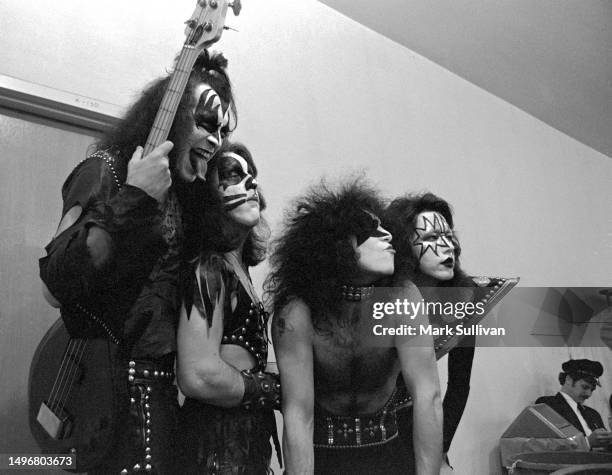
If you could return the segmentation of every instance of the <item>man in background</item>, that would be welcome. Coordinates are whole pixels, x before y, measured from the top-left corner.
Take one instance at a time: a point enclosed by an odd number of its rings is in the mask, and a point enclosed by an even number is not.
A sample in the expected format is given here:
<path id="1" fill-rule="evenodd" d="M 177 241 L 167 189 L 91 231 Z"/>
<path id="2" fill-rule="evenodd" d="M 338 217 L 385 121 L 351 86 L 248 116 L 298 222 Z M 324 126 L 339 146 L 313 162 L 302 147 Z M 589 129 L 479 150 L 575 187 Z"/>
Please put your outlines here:
<path id="1" fill-rule="evenodd" d="M 603 366 L 599 362 L 586 359 L 568 360 L 562 364 L 562 371 L 559 375 L 559 381 L 561 385 L 560 391 L 554 396 L 544 396 L 537 399 L 536 403 L 545 403 L 553 409 L 584 434 L 591 448 L 607 446 L 612 443 L 612 433 L 606 430 L 601 416 L 598 411 L 583 404 L 591 395 L 597 386 L 601 386 L 599 379 L 603 373 Z"/>

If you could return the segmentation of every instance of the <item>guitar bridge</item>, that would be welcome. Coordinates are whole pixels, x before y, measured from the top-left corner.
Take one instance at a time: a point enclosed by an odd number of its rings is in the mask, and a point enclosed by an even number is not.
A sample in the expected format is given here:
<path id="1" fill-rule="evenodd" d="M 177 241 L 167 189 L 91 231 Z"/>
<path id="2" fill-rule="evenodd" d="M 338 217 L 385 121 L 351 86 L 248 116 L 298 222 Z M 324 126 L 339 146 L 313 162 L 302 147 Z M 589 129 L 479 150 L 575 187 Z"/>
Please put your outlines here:
<path id="1" fill-rule="evenodd" d="M 51 408 L 50 409 L 44 401 L 41 405 L 36 419 L 49 435 L 52 438 L 56 440 L 63 439 L 69 436 L 72 428 L 71 422 L 67 414 L 63 410 L 59 417 Z"/>

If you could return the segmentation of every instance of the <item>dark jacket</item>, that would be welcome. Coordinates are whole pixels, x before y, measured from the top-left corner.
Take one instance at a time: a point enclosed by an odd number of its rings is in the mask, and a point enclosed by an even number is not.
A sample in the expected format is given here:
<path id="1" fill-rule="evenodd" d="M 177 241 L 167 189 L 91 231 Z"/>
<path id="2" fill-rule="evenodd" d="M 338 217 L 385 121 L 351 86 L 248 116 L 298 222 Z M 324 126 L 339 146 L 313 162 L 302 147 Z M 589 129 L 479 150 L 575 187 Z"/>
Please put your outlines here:
<path id="1" fill-rule="evenodd" d="M 584 434 L 585 432 L 577 416 L 571 407 L 560 392 L 553 396 L 544 396 L 537 399 L 535 403 L 544 403 L 549 406 Z M 583 405 L 583 410 L 582 414 L 589 427 L 592 431 L 599 428 L 605 428 L 603 421 L 599 413 L 595 410 L 587 406 Z"/>

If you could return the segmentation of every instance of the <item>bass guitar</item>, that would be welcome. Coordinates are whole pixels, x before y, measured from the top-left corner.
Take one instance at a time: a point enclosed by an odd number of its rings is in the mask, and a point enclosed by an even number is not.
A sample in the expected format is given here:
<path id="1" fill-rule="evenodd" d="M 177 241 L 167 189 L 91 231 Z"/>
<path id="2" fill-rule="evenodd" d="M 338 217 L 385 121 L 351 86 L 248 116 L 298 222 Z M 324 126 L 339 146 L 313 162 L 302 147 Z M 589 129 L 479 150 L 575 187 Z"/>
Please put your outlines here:
<path id="1" fill-rule="evenodd" d="M 120 341 L 103 321 L 83 307 L 77 310 L 94 325 L 100 326 L 107 337 L 83 339 L 71 337 L 61 318 L 56 321 L 43 338 L 34 355 L 29 374 L 29 420 L 31 432 L 44 454 L 71 454 L 75 462 L 71 471 L 80 472 L 90 470 L 104 461 L 112 447 L 125 401 L 121 384 L 125 378 L 125 369 L 120 367 L 117 356 L 120 348 Z M 232 5 L 226 0 L 199 0 L 192 16 L 186 23 L 186 40 L 178 57 L 175 67 L 144 148 L 144 156 L 166 140 L 194 64 L 200 52 L 220 39 L 228 7 L 238 16 L 240 9 L 240 0 L 234 0 Z"/>

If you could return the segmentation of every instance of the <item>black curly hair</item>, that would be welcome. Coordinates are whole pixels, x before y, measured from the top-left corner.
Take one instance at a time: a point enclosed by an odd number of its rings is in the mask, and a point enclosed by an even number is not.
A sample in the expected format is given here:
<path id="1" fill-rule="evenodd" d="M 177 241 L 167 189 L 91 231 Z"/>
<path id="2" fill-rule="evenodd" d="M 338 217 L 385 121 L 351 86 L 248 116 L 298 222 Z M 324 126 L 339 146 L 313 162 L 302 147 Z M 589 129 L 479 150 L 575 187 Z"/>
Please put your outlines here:
<path id="1" fill-rule="evenodd" d="M 221 53 L 211 53 L 205 50 L 197 57 L 178 108 L 168 139 L 176 145 L 169 155 L 171 162 L 171 168 L 181 144 L 185 143 L 191 133 L 194 120 L 192 110 L 195 105 L 194 90 L 200 83 L 207 83 L 218 93 L 222 100 L 230 104 L 230 108 L 233 119 L 232 129 L 236 127 L 237 115 L 230 81 L 226 71 L 228 62 Z M 172 74 L 168 75 L 155 81 L 147 87 L 118 124 L 108 132 L 94 145 L 95 149 L 105 149 L 110 148 L 119 152 L 119 167 L 127 167 L 127 163 L 138 146 L 144 146 Z"/>
<path id="2" fill-rule="evenodd" d="M 274 311 L 278 312 L 294 299 L 301 299 L 310 308 L 314 327 L 320 329 L 322 324 L 338 317 L 341 302 L 339 291 L 342 284 L 346 284 L 356 274 L 358 257 L 352 238 L 360 233 L 372 218 L 363 211 L 364 209 L 380 217 L 384 209 L 384 203 L 378 192 L 359 178 L 342 184 L 334 191 L 324 181 L 313 187 L 303 196 L 297 199 L 291 209 L 285 212 L 284 232 L 273 242 L 273 251 L 270 261 L 272 269 L 264 285 L 266 298 L 272 300 Z"/>
<path id="3" fill-rule="evenodd" d="M 239 237 L 234 223 L 227 215 L 224 209 L 223 202 L 218 192 L 209 185 L 211 173 L 216 173 L 216 159 L 225 153 L 232 152 L 244 158 L 248 165 L 255 179 L 258 173 L 253 157 L 247 147 L 242 143 L 226 141 L 208 164 L 207 178 L 206 183 L 198 180 L 192 184 L 183 186 L 182 195 L 185 201 L 185 211 L 184 216 L 187 233 L 186 254 L 188 260 L 202 253 L 211 252 L 227 252 L 236 248 Z M 255 266 L 266 258 L 267 242 L 270 234 L 268 224 L 264 217 L 260 216 L 259 222 L 249 233 L 243 248 L 243 261 L 248 266 Z M 266 210 L 266 202 L 259 187 L 260 212 Z"/>
<path id="4" fill-rule="evenodd" d="M 448 202 L 432 193 L 427 192 L 420 194 L 409 194 L 393 200 L 387 207 L 382 216 L 382 225 L 393 235 L 393 245 L 396 251 L 395 262 L 395 280 L 409 279 L 418 286 L 429 281 L 419 270 L 419 261 L 412 252 L 411 239 L 415 232 L 417 216 L 422 212 L 431 211 L 440 213 L 446 220 L 451 228 L 454 229 L 452 209 Z M 459 259 L 461 248 L 458 240 L 454 234 L 453 241 L 455 248 L 455 265 L 453 278 L 448 281 L 439 282 L 439 286 L 450 287 L 471 286 L 469 278 L 461 268 Z"/>

